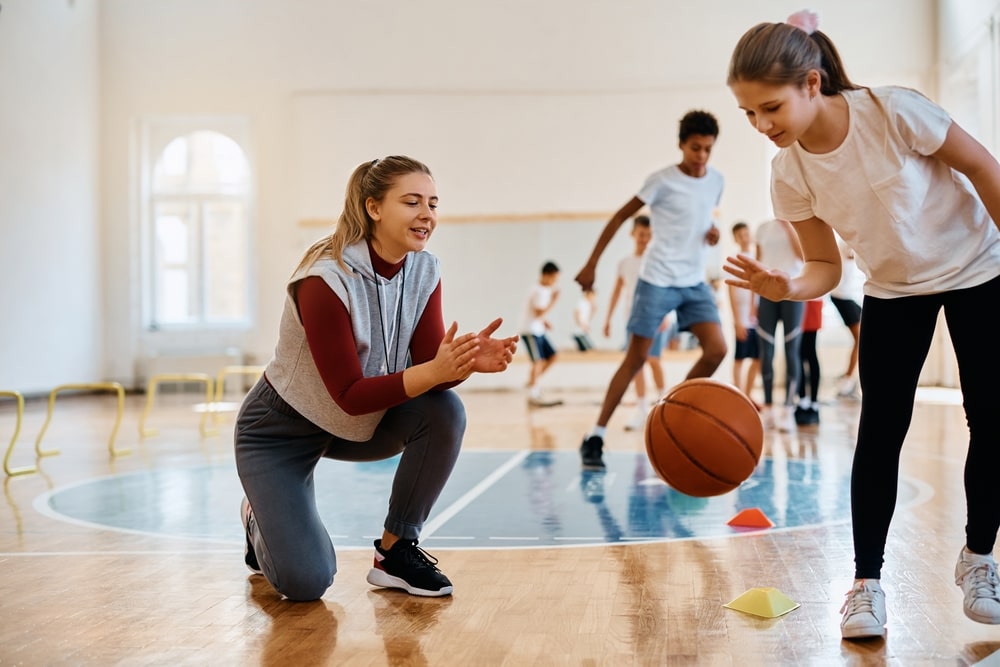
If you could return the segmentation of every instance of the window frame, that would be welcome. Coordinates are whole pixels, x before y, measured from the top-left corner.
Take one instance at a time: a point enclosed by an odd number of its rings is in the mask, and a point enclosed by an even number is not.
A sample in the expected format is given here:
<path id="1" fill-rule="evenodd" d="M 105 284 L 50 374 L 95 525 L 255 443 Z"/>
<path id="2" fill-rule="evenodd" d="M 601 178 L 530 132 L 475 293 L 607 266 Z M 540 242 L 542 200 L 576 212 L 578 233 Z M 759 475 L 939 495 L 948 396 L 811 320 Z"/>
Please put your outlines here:
<path id="1" fill-rule="evenodd" d="M 254 299 L 256 278 L 254 269 L 256 220 L 256 172 L 251 143 L 249 118 L 243 116 L 157 116 L 140 118 L 135 128 L 137 135 L 136 168 L 131 172 L 137 177 L 135 209 L 138 223 L 137 246 L 134 254 L 139 287 L 138 326 L 143 335 L 168 336 L 182 340 L 193 335 L 215 332 L 241 332 L 253 329 L 257 318 Z M 246 312 L 242 319 L 230 321 L 208 321 L 205 316 L 208 303 L 206 292 L 206 266 L 203 257 L 197 258 L 197 284 L 192 287 L 198 298 L 197 317 L 191 322 L 158 322 L 156 314 L 158 277 L 154 251 L 157 206 L 172 203 L 187 203 L 196 207 L 197 247 L 199 253 L 205 254 L 204 210 L 213 203 L 235 202 L 243 203 L 246 213 L 245 246 L 247 271 L 244 289 Z M 245 193 L 235 194 L 226 190 L 179 193 L 156 193 L 153 181 L 156 165 L 166 147 L 175 140 L 200 131 L 216 132 L 233 140 L 242 152 L 247 164 L 247 187 Z"/>

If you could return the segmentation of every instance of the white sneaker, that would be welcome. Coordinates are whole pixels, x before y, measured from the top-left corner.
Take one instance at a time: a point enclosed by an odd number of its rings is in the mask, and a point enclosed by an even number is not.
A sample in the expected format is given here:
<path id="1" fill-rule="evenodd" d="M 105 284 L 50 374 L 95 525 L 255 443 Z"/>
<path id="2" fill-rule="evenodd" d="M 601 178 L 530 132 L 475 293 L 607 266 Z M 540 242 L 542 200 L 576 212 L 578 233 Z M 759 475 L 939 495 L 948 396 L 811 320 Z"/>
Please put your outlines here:
<path id="1" fill-rule="evenodd" d="M 560 399 L 552 399 L 546 398 L 540 395 L 535 396 L 529 396 L 528 401 L 528 405 L 531 407 L 553 407 L 563 405 L 563 401 Z"/>
<path id="2" fill-rule="evenodd" d="M 629 422 L 624 427 L 626 431 L 631 431 L 644 430 L 649 411 L 640 408 Z"/>
<path id="3" fill-rule="evenodd" d="M 974 554 L 963 548 L 955 568 L 955 583 L 963 589 L 964 597 L 964 612 L 967 617 L 977 622 L 987 624 L 1000 624 L 1000 578 L 998 574 L 997 563 L 992 556 L 982 556 Z"/>
<path id="4" fill-rule="evenodd" d="M 865 579 L 856 581 L 847 596 L 841 611 L 843 618 L 841 622 L 842 637 L 846 639 L 853 639 L 877 637 L 884 637 L 886 620 L 885 596 L 878 579 Z"/>
<path id="5" fill-rule="evenodd" d="M 837 397 L 841 398 L 857 400 L 860 398 L 857 381 L 853 377 L 847 376 L 842 376 L 838 382 Z"/>
<path id="6" fill-rule="evenodd" d="M 776 425 L 779 431 L 787 433 L 795 432 L 797 429 L 792 408 L 787 406 L 781 410 L 775 418 Z"/>
<path id="7" fill-rule="evenodd" d="M 769 430 L 773 430 L 775 426 L 774 409 L 770 406 L 764 406 L 761 411 L 761 417 L 764 429 Z"/>

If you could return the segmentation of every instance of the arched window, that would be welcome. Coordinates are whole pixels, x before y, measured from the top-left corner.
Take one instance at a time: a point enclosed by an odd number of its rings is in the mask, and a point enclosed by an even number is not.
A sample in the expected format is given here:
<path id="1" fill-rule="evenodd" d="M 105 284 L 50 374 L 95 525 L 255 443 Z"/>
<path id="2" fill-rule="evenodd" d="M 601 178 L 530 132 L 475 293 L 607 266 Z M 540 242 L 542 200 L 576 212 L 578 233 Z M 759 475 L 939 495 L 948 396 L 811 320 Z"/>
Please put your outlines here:
<path id="1" fill-rule="evenodd" d="M 174 328 L 206 327 L 249 324 L 249 259 L 251 182 L 249 161 L 242 147 L 227 135 L 216 131 L 196 130 L 171 139 L 153 160 L 148 187 L 147 280 L 147 327 L 152 330 Z"/>

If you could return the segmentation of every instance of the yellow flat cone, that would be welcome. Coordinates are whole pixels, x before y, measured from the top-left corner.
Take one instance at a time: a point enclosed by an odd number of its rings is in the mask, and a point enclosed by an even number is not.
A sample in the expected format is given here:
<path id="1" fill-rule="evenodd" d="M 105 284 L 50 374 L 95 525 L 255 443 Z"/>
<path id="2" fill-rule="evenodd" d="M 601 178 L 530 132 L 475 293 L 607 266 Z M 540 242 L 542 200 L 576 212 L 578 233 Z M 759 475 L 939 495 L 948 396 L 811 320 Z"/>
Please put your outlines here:
<path id="1" fill-rule="evenodd" d="M 775 618 L 797 609 L 800 605 L 787 597 L 776 588 L 765 587 L 752 588 L 727 604 L 723 605 L 724 607 L 765 618 Z"/>
<path id="2" fill-rule="evenodd" d="M 735 527 L 764 528 L 770 528 L 776 525 L 757 507 L 742 510 L 727 522 L 728 525 Z"/>

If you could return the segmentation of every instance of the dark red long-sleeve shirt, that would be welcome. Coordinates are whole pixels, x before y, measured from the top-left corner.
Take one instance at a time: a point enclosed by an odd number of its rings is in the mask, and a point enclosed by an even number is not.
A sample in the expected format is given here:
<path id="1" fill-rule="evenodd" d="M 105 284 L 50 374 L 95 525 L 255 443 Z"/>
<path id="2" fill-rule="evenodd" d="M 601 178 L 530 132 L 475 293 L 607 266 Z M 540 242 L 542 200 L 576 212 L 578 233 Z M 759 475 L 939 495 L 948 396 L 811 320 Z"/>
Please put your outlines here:
<path id="1" fill-rule="evenodd" d="M 402 371 L 382 376 L 367 378 L 363 375 L 354 337 L 350 315 L 346 306 L 320 276 L 308 276 L 297 285 L 296 299 L 299 313 L 316 367 L 330 395 L 340 408 L 350 415 L 364 414 L 398 405 L 409 399 L 404 390 Z M 441 304 L 441 286 L 440 281 L 432 293 L 415 328 L 410 345 L 411 365 L 427 362 L 435 357 L 445 332 Z M 390 264 L 371 252 L 374 271 L 383 277 L 392 278 L 404 264 Z M 434 387 L 439 390 L 455 386 L 458 381 Z"/>

